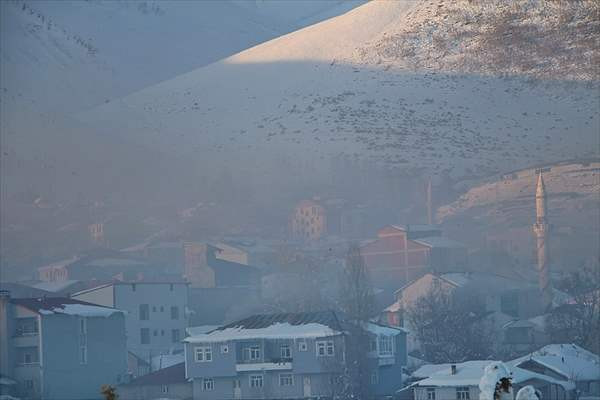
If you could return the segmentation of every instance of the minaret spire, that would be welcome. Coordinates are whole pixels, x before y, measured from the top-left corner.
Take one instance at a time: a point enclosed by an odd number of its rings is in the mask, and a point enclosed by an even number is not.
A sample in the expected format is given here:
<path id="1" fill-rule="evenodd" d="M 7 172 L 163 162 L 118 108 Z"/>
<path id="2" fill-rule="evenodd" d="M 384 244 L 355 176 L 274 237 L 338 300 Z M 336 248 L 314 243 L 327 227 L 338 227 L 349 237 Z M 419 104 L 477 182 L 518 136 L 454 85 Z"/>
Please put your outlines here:
<path id="1" fill-rule="evenodd" d="M 426 203 L 427 201 L 428 222 L 429 226 L 433 224 L 432 199 L 432 184 L 431 177 L 430 177 L 427 184 L 427 191 L 426 189 L 427 198 Z"/>
<path id="2" fill-rule="evenodd" d="M 539 285 L 542 297 L 543 305 L 546 311 L 552 306 L 552 287 L 550 279 L 550 274 L 547 255 L 548 255 L 547 243 L 548 227 L 546 211 L 547 211 L 547 200 L 545 186 L 541 170 L 540 170 L 537 181 L 536 193 L 535 197 L 536 201 L 536 221 L 533 227 L 533 230 L 536 236 L 537 248 L 537 263 L 539 279 Z"/>

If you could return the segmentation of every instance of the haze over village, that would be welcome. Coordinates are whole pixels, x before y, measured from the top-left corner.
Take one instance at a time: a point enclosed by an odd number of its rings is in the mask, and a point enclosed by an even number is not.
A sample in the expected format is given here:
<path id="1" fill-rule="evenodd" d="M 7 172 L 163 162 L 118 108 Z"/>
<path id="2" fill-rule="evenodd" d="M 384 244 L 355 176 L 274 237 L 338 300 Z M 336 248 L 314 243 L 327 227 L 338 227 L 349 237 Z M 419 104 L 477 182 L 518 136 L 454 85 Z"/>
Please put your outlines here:
<path id="1" fill-rule="evenodd" d="M 0 9 L 0 400 L 259 400 L 600 400 L 600 3 L 594 0 L 3 0 Z"/>

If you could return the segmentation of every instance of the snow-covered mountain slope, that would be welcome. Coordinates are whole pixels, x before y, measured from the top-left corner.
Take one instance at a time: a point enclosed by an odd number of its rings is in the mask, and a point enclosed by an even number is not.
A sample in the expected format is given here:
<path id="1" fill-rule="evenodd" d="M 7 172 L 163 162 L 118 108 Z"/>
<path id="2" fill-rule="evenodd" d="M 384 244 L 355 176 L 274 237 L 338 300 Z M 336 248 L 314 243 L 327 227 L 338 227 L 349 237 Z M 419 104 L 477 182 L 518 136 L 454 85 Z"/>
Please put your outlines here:
<path id="1" fill-rule="evenodd" d="M 63 112 L 78 111 L 173 77 L 180 74 L 211 63 L 252 46 L 311 23 L 310 19 L 318 20 L 329 17 L 331 13 L 340 13 L 362 3 L 358 0 L 344 3 L 340 0 L 288 2 L 291 6 L 281 7 L 274 2 L 199 1 L 94 1 L 50 0 L 46 1 L 8 0 L 0 3 L 1 29 L 1 63 L 3 87 L 10 93 Z"/>
<path id="2" fill-rule="evenodd" d="M 371 42 L 360 47 L 355 55 L 357 59 L 369 64 L 383 64 L 387 67 L 405 67 L 462 73 L 493 74 L 519 74 L 538 78 L 596 80 L 600 79 L 600 48 L 598 44 L 600 29 L 600 3 L 593 0 L 570 1 L 522 0 L 489 0 L 483 1 L 461 0 L 423 1 L 406 15 L 404 23 L 396 25 Z"/>
<path id="3" fill-rule="evenodd" d="M 198 69 L 82 114 L 82 120 L 94 126 L 105 125 L 110 132 L 126 132 L 131 139 L 179 155 L 192 154 L 211 165 L 222 161 L 236 168 L 232 159 L 253 167 L 252 171 L 274 171 L 268 157 L 326 159 L 333 155 L 371 159 L 408 170 L 457 176 L 472 175 L 481 176 L 541 163 L 573 158 L 596 156 L 599 148 L 598 81 L 565 81 L 558 75 L 546 81 L 505 75 L 510 69 L 493 74 L 453 73 L 394 68 L 363 61 L 364 49 L 408 23 L 409 16 L 432 3 L 428 1 L 372 1 L 342 15 L 267 42 L 206 67 Z M 559 52 L 547 56 L 552 63 L 562 60 Z M 452 26 L 439 26 L 448 31 Z"/>
<path id="4" fill-rule="evenodd" d="M 156 164 L 147 165 L 163 151 L 133 142 L 120 130 L 112 135 L 98 134 L 104 125 L 84 125 L 72 118 L 73 114 L 210 63 L 261 42 L 361 4 L 363 0 L 290 1 L 288 7 L 282 8 L 276 2 L 220 0 L 214 1 L 81 1 L 56 0 L 39 1 L 8 0 L 0 2 L 0 132 L 3 195 L 9 196 L 20 190 L 45 191 L 51 186 L 53 191 L 71 199 L 74 193 L 102 193 L 116 176 L 124 183 L 129 176 L 132 192 L 141 179 L 141 171 L 156 175 Z M 180 165 L 178 160 L 172 160 L 171 166 Z M 140 167 L 140 174 L 134 171 L 134 166 Z"/>

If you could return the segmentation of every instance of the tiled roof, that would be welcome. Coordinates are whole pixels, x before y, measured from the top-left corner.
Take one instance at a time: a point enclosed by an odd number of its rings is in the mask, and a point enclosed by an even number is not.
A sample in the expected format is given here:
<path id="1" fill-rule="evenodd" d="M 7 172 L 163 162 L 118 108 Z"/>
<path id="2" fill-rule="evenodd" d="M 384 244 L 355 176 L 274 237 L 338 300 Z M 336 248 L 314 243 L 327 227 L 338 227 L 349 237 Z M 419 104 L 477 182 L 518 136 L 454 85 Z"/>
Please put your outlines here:
<path id="1" fill-rule="evenodd" d="M 139 377 L 122 386 L 158 385 L 182 383 L 187 383 L 187 380 L 185 376 L 185 363 L 183 362 Z"/>

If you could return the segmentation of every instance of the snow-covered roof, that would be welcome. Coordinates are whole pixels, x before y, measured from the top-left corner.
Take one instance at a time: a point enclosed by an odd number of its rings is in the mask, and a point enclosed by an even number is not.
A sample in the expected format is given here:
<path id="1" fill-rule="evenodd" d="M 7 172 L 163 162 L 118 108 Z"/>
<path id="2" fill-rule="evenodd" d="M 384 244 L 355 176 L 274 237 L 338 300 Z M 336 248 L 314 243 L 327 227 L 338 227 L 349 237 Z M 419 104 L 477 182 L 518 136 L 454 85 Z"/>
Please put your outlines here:
<path id="1" fill-rule="evenodd" d="M 109 317 L 116 313 L 124 313 L 124 311 L 109 307 L 102 306 L 77 300 L 70 298 L 55 297 L 51 298 L 35 298 L 15 299 L 11 300 L 11 303 L 24 307 L 39 314 L 44 315 L 60 314 L 69 315 L 74 315 L 88 317 Z"/>
<path id="2" fill-rule="evenodd" d="M 191 336 L 185 339 L 186 342 L 191 343 L 222 342 L 231 340 L 250 339 L 284 339 L 311 338 L 330 337 L 342 334 L 342 332 L 336 331 L 325 325 L 317 323 L 310 323 L 299 325 L 295 325 L 285 322 L 283 323 L 277 323 L 263 328 L 249 329 L 242 327 L 232 327 L 219 330 L 215 330 L 208 333 Z"/>
<path id="3" fill-rule="evenodd" d="M 75 284 L 80 281 L 74 280 L 64 280 L 66 281 L 45 282 L 41 282 L 32 286 L 35 288 L 47 291 L 56 293 L 62 291 Z"/>
<path id="4" fill-rule="evenodd" d="M 574 381 L 587 380 L 600 380 L 600 357 L 574 344 L 550 344 L 528 355 L 516 359 L 510 362 L 511 365 L 520 366 L 531 360 L 550 369 L 563 376 Z"/>
<path id="5" fill-rule="evenodd" d="M 401 310 L 402 306 L 400 301 L 398 300 L 396 301 L 387 307 L 382 311 L 386 312 L 397 312 Z"/>
<path id="6" fill-rule="evenodd" d="M 451 387 L 462 386 L 478 386 L 487 366 L 495 362 L 491 360 L 475 360 L 456 364 L 456 374 L 452 374 L 451 364 L 424 365 L 411 375 L 416 378 L 425 378 L 413 384 L 415 386 Z M 560 385 L 567 390 L 571 390 L 574 386 L 569 382 L 557 380 L 551 377 L 516 367 L 512 364 L 509 368 L 511 373 L 513 383 L 519 383 L 527 381 L 531 379 L 538 379 Z"/>
<path id="7" fill-rule="evenodd" d="M 439 236 L 434 236 L 430 237 L 426 237 L 411 240 L 429 247 L 446 248 L 465 248 L 464 244 L 454 240 L 445 237 Z"/>
<path id="8" fill-rule="evenodd" d="M 216 329 L 220 326 L 218 325 L 204 325 L 200 326 L 190 327 L 186 328 L 186 334 L 189 336 L 194 336 L 207 333 Z"/>

